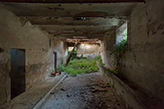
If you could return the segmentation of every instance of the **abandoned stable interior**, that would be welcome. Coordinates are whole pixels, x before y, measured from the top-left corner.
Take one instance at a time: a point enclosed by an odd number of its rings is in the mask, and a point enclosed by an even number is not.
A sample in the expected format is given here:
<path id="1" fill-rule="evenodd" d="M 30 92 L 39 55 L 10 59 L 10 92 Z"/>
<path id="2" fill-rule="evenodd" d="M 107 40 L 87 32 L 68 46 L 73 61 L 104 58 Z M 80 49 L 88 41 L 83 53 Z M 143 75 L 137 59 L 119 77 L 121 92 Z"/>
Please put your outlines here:
<path id="1" fill-rule="evenodd" d="M 87 109 L 164 109 L 164 0 L 0 0 L 0 109 Z"/>

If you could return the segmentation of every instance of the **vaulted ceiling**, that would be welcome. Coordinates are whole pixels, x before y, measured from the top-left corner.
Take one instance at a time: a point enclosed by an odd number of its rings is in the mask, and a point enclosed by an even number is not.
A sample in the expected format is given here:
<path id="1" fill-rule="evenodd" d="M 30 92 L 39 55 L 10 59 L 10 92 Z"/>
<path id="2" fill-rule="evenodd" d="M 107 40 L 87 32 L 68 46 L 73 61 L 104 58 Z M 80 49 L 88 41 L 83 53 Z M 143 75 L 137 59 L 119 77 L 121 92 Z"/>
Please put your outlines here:
<path id="1" fill-rule="evenodd" d="M 126 21 L 128 16 L 129 16 L 134 8 L 139 4 L 143 4 L 145 0 L 0 0 L 3 5 L 8 9 L 18 16 L 21 20 L 23 22 L 30 21 L 32 24 L 37 26 L 43 30 L 48 32 L 50 34 L 54 35 L 54 37 L 59 37 L 61 40 L 69 42 L 76 42 L 78 39 L 79 43 L 98 43 L 100 39 L 101 40 L 103 35 L 105 34 L 109 34 L 110 30 L 116 27 Z"/>

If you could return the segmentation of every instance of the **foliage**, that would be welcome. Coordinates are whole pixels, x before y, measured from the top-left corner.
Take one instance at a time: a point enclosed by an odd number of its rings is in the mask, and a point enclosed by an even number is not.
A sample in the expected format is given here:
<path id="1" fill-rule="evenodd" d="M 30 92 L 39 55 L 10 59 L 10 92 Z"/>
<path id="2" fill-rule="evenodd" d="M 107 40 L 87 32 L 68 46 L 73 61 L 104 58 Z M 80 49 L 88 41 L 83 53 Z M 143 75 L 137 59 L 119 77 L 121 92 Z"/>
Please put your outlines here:
<path id="1" fill-rule="evenodd" d="M 83 54 L 82 53 L 80 58 L 83 58 Z"/>
<path id="2" fill-rule="evenodd" d="M 119 74 L 117 73 L 121 72 L 122 68 L 122 62 L 123 54 L 125 53 L 127 46 L 127 30 L 125 30 L 124 35 L 125 38 L 119 43 L 118 43 L 112 53 L 109 54 L 112 55 L 113 55 L 114 59 L 112 62 L 114 67 L 115 67 L 114 70 L 115 70 L 115 74 Z"/>
<path id="3" fill-rule="evenodd" d="M 127 47 L 126 48 L 127 43 L 127 39 L 122 40 L 119 44 L 116 45 L 116 50 L 115 48 L 114 52 L 125 52 L 125 51 Z"/>
<path id="4" fill-rule="evenodd" d="M 99 61 L 101 60 L 101 56 L 97 56 L 99 57 L 95 57 L 95 59 L 87 59 L 89 58 L 83 59 L 75 59 L 70 61 L 67 67 L 64 67 L 64 64 L 63 64 L 59 66 L 58 65 L 58 70 L 60 70 L 68 73 L 72 76 L 76 76 L 77 74 L 81 74 L 95 72 L 99 70 L 97 69 L 99 69 L 97 65 L 96 60 L 100 60 Z"/>
<path id="5" fill-rule="evenodd" d="M 85 59 L 87 58 L 82 56 L 84 55 L 82 53 L 80 57 L 77 56 L 77 52 L 76 47 L 71 57 L 71 60 L 78 59 Z M 68 51 L 68 57 L 69 57 L 72 51 Z"/>
<path id="6" fill-rule="evenodd" d="M 55 72 L 55 69 L 53 69 L 52 72 Z"/>
<path id="7" fill-rule="evenodd" d="M 77 52 L 76 47 L 71 57 L 71 60 L 75 59 L 77 55 Z M 68 51 L 68 57 L 69 57 L 72 51 Z"/>
<path id="8" fill-rule="evenodd" d="M 80 57 L 76 56 L 75 60 L 76 59 L 85 59 L 87 58 L 82 56 L 84 55 L 82 53 Z"/>
<path id="9" fill-rule="evenodd" d="M 101 65 L 105 65 L 102 61 L 101 56 L 99 55 L 97 56 L 95 56 L 94 60 L 98 61 Z"/>
<path id="10" fill-rule="evenodd" d="M 116 72 L 118 71 L 114 70 L 108 68 L 107 71 L 112 73 L 117 74 Z"/>
<path id="11" fill-rule="evenodd" d="M 96 57 L 95 55 L 94 60 L 101 61 L 102 61 L 101 56 L 99 55 L 97 56 Z"/>

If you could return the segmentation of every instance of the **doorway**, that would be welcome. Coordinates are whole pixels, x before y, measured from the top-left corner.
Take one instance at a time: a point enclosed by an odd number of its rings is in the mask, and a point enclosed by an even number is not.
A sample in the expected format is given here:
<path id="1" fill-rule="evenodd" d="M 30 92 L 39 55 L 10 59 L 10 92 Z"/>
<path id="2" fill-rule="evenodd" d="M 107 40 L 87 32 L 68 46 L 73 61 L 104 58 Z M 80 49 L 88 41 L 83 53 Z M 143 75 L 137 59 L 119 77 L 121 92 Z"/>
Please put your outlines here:
<path id="1" fill-rule="evenodd" d="M 57 69 L 57 54 L 58 53 L 54 52 L 54 69 Z"/>
<path id="2" fill-rule="evenodd" d="M 24 92 L 25 92 L 25 49 L 11 49 L 10 53 L 11 55 L 11 70 L 10 74 L 11 82 L 11 99 L 12 99 L 17 96 Z"/>

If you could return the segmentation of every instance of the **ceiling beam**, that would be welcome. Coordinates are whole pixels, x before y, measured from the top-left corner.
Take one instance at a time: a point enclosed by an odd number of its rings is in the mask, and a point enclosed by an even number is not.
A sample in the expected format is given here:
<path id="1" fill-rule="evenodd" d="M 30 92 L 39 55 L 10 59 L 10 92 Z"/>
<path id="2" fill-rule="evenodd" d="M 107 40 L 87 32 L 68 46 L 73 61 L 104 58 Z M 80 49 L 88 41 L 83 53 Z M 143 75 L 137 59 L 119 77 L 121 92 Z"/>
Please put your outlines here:
<path id="1" fill-rule="evenodd" d="M 98 38 L 104 36 L 106 34 L 59 34 L 55 36 L 61 37 L 59 36 L 64 37 L 78 37 L 76 38 L 80 37 L 84 37 L 93 38 Z"/>
<path id="2" fill-rule="evenodd" d="M 104 26 L 114 26 L 118 25 L 121 20 L 125 20 L 125 17 L 124 19 L 114 18 L 108 18 L 92 17 L 86 17 L 86 20 L 77 20 L 72 17 L 19 17 L 21 21 L 29 21 L 34 25 L 63 25 L 82 26 L 84 25 L 89 26 L 93 26 L 91 25 L 95 26 L 99 25 Z"/>
<path id="3" fill-rule="evenodd" d="M 9 2 L 24 3 L 118 3 L 121 2 L 119 3 L 126 2 L 145 2 L 145 0 L 0 0 L 0 2 Z"/>
<path id="4" fill-rule="evenodd" d="M 71 42 L 76 43 L 74 42 L 83 43 L 99 43 L 101 41 L 98 39 L 66 39 L 67 42 Z"/>
<path id="5" fill-rule="evenodd" d="M 139 2 L 140 3 L 135 2 L 117 3 L 94 3 L 90 4 L 86 3 L 81 4 L 79 3 L 67 3 L 63 4 L 53 3 L 23 3 L 7 2 L 3 2 L 2 5 L 9 10 L 10 10 L 16 15 L 19 17 L 21 16 L 24 17 L 28 16 L 37 17 L 72 17 L 76 19 L 80 19 L 75 17 L 98 17 L 104 18 L 111 17 L 113 16 L 114 18 L 126 16 L 129 16 L 134 8 L 139 4 L 145 5 L 143 4 L 145 3 Z M 38 0 L 34 0 L 36 1 Z"/>
<path id="6" fill-rule="evenodd" d="M 38 25 L 41 29 L 46 30 L 50 32 L 63 31 L 82 31 L 87 33 L 89 31 L 97 32 L 102 31 L 107 31 L 116 26 L 109 26 L 111 25 L 107 26 L 100 26 L 102 25 L 96 26 L 92 26 L 94 25 L 89 26 L 83 25 L 79 26 L 79 25 L 74 26 L 70 25 Z"/>

